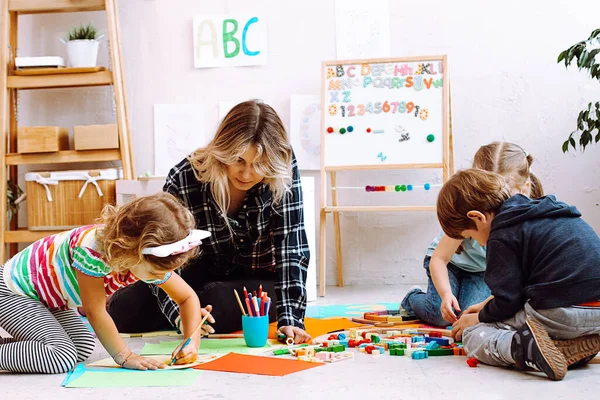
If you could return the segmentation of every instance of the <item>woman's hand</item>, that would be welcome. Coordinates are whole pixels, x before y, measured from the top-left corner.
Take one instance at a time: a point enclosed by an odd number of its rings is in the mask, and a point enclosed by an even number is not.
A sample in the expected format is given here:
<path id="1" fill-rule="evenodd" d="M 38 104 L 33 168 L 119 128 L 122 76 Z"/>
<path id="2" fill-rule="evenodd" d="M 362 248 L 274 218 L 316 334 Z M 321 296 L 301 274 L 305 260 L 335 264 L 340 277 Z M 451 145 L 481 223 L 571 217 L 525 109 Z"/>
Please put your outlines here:
<path id="1" fill-rule="evenodd" d="M 293 338 L 295 344 L 307 343 L 311 340 L 311 336 L 307 334 L 304 330 L 298 327 L 290 326 L 281 326 L 277 332 L 277 335 L 282 334 L 286 336 L 286 338 Z"/>
<path id="2" fill-rule="evenodd" d="M 196 361 L 198 355 L 199 341 L 192 339 L 188 345 L 181 349 L 179 347 L 171 354 L 171 359 L 176 358 L 175 364 L 179 365 L 192 363 Z"/>
<path id="3" fill-rule="evenodd" d="M 121 366 L 126 369 L 143 370 L 154 370 L 167 368 L 165 364 L 153 359 L 144 357 L 134 353 L 132 353 L 127 359 L 125 363 Z"/>
<path id="4" fill-rule="evenodd" d="M 442 298 L 440 309 L 443 318 L 451 323 L 457 322 L 457 317 L 453 309 L 461 313 L 460 307 L 458 301 L 454 295 L 450 291 L 450 293 Z"/>

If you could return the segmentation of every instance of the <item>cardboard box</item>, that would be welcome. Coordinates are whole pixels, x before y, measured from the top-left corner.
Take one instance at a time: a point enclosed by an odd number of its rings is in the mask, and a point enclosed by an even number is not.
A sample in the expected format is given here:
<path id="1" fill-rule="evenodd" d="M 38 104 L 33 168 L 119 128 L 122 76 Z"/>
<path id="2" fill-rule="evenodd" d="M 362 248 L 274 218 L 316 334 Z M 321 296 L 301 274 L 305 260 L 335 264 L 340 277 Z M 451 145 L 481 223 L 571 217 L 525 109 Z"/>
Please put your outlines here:
<path id="1" fill-rule="evenodd" d="M 19 128 L 17 134 L 17 151 L 20 153 L 32 153 L 55 152 L 69 149 L 69 132 L 67 128 L 52 126 L 42 126 L 30 127 L 24 126 Z"/>
<path id="2" fill-rule="evenodd" d="M 119 144 L 118 129 L 116 124 L 108 124 L 104 125 L 96 125 L 74 126 L 74 144 L 75 150 L 111 149 L 119 148 Z"/>

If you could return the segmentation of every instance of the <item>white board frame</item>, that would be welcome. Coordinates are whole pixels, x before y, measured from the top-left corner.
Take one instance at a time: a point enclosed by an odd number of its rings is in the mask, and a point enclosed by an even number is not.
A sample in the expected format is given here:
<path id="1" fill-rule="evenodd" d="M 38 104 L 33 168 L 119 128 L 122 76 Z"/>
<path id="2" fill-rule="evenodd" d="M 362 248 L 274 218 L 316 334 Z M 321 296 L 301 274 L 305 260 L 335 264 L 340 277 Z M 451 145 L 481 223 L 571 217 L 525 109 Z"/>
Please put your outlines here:
<path id="1" fill-rule="evenodd" d="M 413 211 L 435 211 L 435 205 L 379 206 L 375 205 L 353 206 L 339 206 L 336 185 L 336 171 L 377 170 L 427 169 L 442 169 L 443 183 L 447 182 L 454 169 L 451 124 L 450 99 L 450 86 L 447 55 L 439 55 L 437 56 L 424 56 L 370 59 L 338 60 L 326 61 L 322 63 L 321 96 L 321 166 L 320 170 L 321 182 L 320 215 L 320 246 L 319 293 L 321 297 L 325 296 L 326 274 L 326 217 L 328 213 L 333 213 L 336 254 L 337 278 L 337 286 L 344 286 L 340 225 L 339 214 L 343 212 L 378 212 Z M 327 98 L 327 68 L 339 65 L 416 62 L 436 62 L 442 62 L 443 68 L 442 113 L 442 162 L 426 163 L 410 163 L 359 165 L 326 165 L 325 155 L 326 151 L 326 114 L 328 105 Z M 327 204 L 328 191 L 331 193 L 331 205 Z M 328 173 L 330 177 L 330 185 L 328 190 Z"/>

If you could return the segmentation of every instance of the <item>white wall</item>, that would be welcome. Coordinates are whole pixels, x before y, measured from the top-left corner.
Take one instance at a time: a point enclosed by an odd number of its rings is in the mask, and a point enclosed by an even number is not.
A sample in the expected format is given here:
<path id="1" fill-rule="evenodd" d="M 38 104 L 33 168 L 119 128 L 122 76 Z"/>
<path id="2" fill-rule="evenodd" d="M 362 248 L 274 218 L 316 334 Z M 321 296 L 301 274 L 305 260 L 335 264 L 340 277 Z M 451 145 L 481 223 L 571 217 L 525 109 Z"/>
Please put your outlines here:
<path id="1" fill-rule="evenodd" d="M 390 1 L 392 56 L 449 54 L 456 167 L 469 167 L 474 152 L 481 145 L 498 139 L 518 142 L 537 158 L 534 171 L 541 176 L 547 192 L 576 205 L 596 230 L 600 229 L 598 149 L 592 148 L 584 154 L 561 154 L 561 144 L 574 127 L 577 113 L 588 101 L 600 99 L 600 86 L 576 71 L 567 71 L 555 63 L 558 53 L 599 27 L 600 3 L 596 0 L 557 0 L 545 3 L 517 0 L 500 2 L 432 0 L 420 3 L 404 0 Z M 335 58 L 334 0 L 272 1 L 120 0 L 119 5 L 121 32 L 137 173 L 153 169 L 153 103 L 205 103 L 212 118 L 205 127 L 212 130 L 217 122 L 217 101 L 255 97 L 269 99 L 287 125 L 289 121 L 289 98 L 291 94 L 315 94 L 319 92 L 320 61 Z M 425 250 L 438 228 L 434 213 L 404 213 L 400 214 L 344 214 L 342 218 L 346 284 L 423 282 L 425 278 L 420 264 Z M 266 67 L 194 69 L 192 57 L 192 16 L 202 13 L 242 13 L 251 11 L 268 19 L 269 45 L 269 63 Z M 36 107 L 21 113 L 22 122 L 29 124 L 61 124 L 69 127 L 79 123 L 102 123 L 112 120 L 108 89 L 96 88 L 29 93 L 22 97 L 22 105 Z M 105 27 L 102 13 L 21 17 L 20 55 L 65 54 L 57 38 L 71 24 L 92 20 Z M 418 182 L 432 178 L 422 173 L 365 173 L 338 176 L 339 185 L 389 184 L 398 180 Z M 334 283 L 331 219 L 328 252 L 328 282 Z M 372 201 L 374 195 L 352 191 L 353 203 Z"/>

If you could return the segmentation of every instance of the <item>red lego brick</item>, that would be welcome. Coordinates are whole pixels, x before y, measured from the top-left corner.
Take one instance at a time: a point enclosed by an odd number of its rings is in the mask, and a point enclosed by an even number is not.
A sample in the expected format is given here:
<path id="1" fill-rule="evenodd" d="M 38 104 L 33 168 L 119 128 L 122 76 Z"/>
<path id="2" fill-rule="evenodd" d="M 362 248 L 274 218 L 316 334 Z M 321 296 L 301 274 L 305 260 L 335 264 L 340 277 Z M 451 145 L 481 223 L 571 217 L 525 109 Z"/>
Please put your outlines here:
<path id="1" fill-rule="evenodd" d="M 473 367 L 477 367 L 478 363 L 478 360 L 475 358 L 469 358 L 468 360 L 467 358 L 467 363 L 469 366 L 470 367 L 475 368 Z"/>

